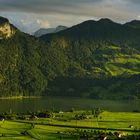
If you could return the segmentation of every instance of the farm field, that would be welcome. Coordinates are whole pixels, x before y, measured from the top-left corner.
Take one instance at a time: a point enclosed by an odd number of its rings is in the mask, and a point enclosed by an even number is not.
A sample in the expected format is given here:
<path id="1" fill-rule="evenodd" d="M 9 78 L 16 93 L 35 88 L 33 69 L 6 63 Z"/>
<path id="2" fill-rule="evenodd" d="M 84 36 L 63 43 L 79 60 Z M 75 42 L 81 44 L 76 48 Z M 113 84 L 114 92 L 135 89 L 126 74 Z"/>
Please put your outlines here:
<path id="1" fill-rule="evenodd" d="M 53 117 L 49 118 L 35 118 L 22 120 L 18 119 L 8 120 L 4 120 L 0 121 L 0 140 L 9 140 L 13 139 L 22 140 L 26 139 L 33 140 L 31 139 L 46 140 L 74 140 L 81 139 L 85 136 L 83 135 L 89 135 L 90 133 L 90 137 L 94 137 L 98 138 L 98 136 L 102 133 L 110 134 L 110 139 L 115 139 L 116 137 L 112 135 L 115 132 L 121 132 L 123 138 L 124 137 L 134 135 L 138 136 L 139 134 L 140 136 L 140 113 L 120 112 L 107 112 L 105 111 L 101 113 L 98 117 L 94 117 L 91 112 L 92 111 L 74 111 L 72 112 L 64 112 L 54 113 Z M 86 114 L 86 118 L 80 119 L 75 119 L 75 116 L 78 115 L 80 116 L 82 114 Z"/>

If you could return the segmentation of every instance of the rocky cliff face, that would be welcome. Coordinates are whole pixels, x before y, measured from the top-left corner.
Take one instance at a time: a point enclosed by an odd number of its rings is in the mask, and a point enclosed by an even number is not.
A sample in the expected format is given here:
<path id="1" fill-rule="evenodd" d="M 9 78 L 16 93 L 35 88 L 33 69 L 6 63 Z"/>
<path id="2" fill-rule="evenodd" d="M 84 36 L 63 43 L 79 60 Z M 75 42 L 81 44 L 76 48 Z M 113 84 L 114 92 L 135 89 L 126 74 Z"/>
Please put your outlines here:
<path id="1" fill-rule="evenodd" d="M 11 25 L 7 19 L 0 17 L 0 39 L 4 39 L 7 38 L 5 39 L 12 37 L 15 33 L 14 27 Z"/>

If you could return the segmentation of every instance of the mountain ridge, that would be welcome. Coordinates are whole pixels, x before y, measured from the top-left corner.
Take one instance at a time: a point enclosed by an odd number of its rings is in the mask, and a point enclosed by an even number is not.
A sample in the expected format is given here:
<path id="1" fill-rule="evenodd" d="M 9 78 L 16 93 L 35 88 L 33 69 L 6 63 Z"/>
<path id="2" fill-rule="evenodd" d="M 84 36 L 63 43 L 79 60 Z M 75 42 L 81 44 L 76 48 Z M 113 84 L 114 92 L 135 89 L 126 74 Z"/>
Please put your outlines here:
<path id="1" fill-rule="evenodd" d="M 132 26 L 126 26 L 126 25 L 135 23 L 136 21 L 138 25 L 139 24 L 140 26 L 140 21 L 138 20 L 133 20 L 129 22 L 127 22 L 123 24 L 115 22 L 107 18 L 101 18 L 101 19 L 96 21 L 94 20 L 88 20 L 81 23 L 73 26 L 65 30 L 64 32 L 69 30 L 73 28 L 74 28 L 74 29 L 79 27 L 82 26 L 93 26 L 93 28 L 96 28 L 98 24 L 99 27 L 100 25 L 100 24 L 108 26 L 112 24 L 112 26 L 116 26 L 115 25 L 123 28 L 124 27 L 128 27 L 127 30 L 128 28 L 132 29 L 134 29 L 130 27 Z M 60 31 L 59 33 L 63 32 L 64 31 Z"/>
<path id="2" fill-rule="evenodd" d="M 99 21 L 87 21 L 69 28 L 60 32 L 46 35 L 37 38 L 33 36 L 17 31 L 14 36 L 6 40 L 4 39 L 0 40 L 0 88 L 0 96 L 35 96 L 50 95 L 69 96 L 84 97 L 100 99 L 123 99 L 136 98 L 140 99 L 139 87 L 140 79 L 140 31 L 135 28 L 121 24 L 115 23 L 107 19 L 103 19 Z"/>
<path id="3" fill-rule="evenodd" d="M 139 29 L 140 27 L 140 20 L 133 20 L 131 21 L 126 23 L 123 25 L 127 26 L 137 29 Z"/>

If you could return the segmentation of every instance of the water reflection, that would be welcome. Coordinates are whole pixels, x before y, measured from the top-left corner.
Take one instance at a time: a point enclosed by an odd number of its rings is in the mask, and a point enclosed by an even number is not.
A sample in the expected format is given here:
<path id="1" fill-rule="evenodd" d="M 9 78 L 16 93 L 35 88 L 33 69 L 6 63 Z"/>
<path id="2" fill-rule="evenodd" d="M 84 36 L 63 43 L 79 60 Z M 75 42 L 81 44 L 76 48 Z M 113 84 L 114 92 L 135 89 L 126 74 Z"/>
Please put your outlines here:
<path id="1" fill-rule="evenodd" d="M 55 97 L 46 97 L 46 98 L 20 99 L 1 99 L 0 102 L 0 112 L 8 112 L 11 110 L 13 111 L 11 112 L 16 112 L 20 113 L 24 112 L 33 111 L 52 109 L 57 110 L 68 110 L 72 108 L 79 109 L 91 109 L 97 107 L 103 108 L 109 111 L 128 111 L 139 110 L 140 104 L 140 100 L 132 101 L 123 101 L 105 100 L 99 100 L 87 99 L 73 98 Z"/>

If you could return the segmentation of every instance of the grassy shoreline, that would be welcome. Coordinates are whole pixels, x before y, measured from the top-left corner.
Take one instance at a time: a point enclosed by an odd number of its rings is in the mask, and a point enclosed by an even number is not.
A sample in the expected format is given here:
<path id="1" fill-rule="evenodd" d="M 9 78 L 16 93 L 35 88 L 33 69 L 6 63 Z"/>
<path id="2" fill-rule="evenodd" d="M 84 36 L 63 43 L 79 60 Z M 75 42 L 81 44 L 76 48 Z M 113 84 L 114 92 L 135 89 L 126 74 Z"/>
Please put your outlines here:
<path id="1" fill-rule="evenodd" d="M 2 99 L 27 99 L 32 98 L 30 99 L 36 98 L 34 99 L 38 98 L 42 98 L 44 96 L 14 96 L 10 97 L 0 97 L 0 101 Z"/>

